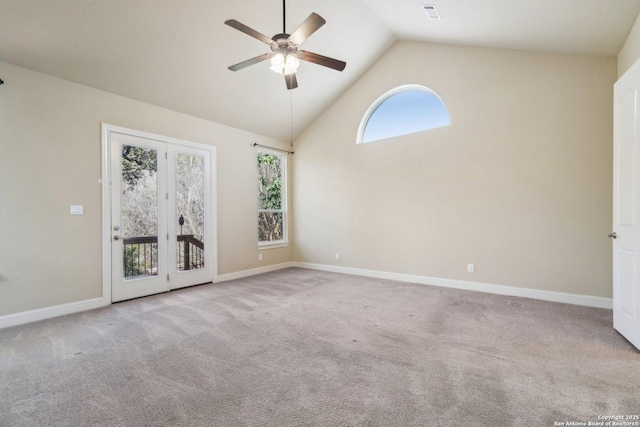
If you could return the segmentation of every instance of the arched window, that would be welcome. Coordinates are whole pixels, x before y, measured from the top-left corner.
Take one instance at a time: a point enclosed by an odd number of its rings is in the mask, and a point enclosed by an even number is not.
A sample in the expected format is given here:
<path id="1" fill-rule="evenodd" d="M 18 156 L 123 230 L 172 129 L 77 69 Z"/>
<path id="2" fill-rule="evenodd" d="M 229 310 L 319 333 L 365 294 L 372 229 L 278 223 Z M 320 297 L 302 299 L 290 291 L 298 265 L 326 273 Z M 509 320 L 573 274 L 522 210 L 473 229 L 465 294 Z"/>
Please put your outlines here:
<path id="1" fill-rule="evenodd" d="M 442 100 L 435 92 L 421 85 L 405 85 L 393 89 L 380 97 L 369 107 L 360 124 L 356 143 L 366 143 L 378 140 L 427 130 L 450 125 L 450 120 L 448 112 Z"/>

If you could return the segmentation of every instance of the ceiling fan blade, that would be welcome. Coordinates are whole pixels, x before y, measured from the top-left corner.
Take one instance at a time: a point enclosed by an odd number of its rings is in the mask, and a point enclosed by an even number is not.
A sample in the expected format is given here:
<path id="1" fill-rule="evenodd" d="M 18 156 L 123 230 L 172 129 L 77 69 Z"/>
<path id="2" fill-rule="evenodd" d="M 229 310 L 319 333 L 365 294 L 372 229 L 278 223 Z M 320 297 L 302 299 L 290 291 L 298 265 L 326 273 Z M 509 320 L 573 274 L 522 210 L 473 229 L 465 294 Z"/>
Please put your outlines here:
<path id="1" fill-rule="evenodd" d="M 274 53 L 267 53 L 256 57 L 242 62 L 228 67 L 229 70 L 233 71 L 237 71 L 247 67 L 258 63 L 268 59 L 275 55 Z"/>
<path id="2" fill-rule="evenodd" d="M 298 87 L 297 78 L 295 73 L 290 73 L 292 74 L 284 75 L 287 86 L 287 89 L 290 90 L 294 89 Z"/>
<path id="3" fill-rule="evenodd" d="M 334 69 L 338 71 L 343 71 L 346 66 L 346 62 L 338 60 L 317 54 L 311 52 L 305 51 L 298 51 L 300 59 L 317 64 L 323 66 Z"/>
<path id="4" fill-rule="evenodd" d="M 233 19 L 225 21 L 225 24 L 242 32 L 263 42 L 266 44 L 271 45 L 275 43 L 272 39 L 241 23 Z"/>
<path id="5" fill-rule="evenodd" d="M 301 44 L 305 40 L 327 22 L 323 18 L 315 13 L 313 13 L 289 36 L 289 41 L 297 45 Z"/>

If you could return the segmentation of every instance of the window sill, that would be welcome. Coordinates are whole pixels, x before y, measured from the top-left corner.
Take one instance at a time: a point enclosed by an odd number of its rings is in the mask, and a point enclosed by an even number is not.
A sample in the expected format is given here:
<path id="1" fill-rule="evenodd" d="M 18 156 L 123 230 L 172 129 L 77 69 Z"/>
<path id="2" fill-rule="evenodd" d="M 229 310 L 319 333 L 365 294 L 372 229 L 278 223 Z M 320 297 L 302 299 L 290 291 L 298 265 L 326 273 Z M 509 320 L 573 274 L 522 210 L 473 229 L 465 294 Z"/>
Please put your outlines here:
<path id="1" fill-rule="evenodd" d="M 275 242 L 271 243 L 271 242 L 258 243 L 258 249 L 263 250 L 281 248 L 286 247 L 290 244 L 289 243 L 288 241 L 278 241 L 280 242 Z"/>

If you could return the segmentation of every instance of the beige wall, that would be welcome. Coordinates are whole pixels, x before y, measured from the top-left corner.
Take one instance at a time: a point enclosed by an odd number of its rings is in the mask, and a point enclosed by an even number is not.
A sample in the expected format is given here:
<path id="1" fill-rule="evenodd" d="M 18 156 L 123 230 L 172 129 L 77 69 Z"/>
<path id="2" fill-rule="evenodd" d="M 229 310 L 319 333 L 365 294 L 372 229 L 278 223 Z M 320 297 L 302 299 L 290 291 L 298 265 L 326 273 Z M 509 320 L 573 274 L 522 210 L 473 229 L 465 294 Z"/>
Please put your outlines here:
<path id="1" fill-rule="evenodd" d="M 101 122 L 211 145 L 217 147 L 218 230 L 218 273 L 222 274 L 289 261 L 292 255 L 289 248 L 263 251 L 265 261 L 257 262 L 257 197 L 255 149 L 248 145 L 255 142 L 277 146 L 282 142 L 107 93 L 0 62 L 0 76 L 6 83 L 0 87 L 0 253 L 0 315 L 99 297 L 101 293 L 101 187 L 98 181 L 101 176 Z M 69 216 L 70 204 L 82 204 L 86 213 L 82 216 Z"/>
<path id="2" fill-rule="evenodd" d="M 606 237 L 611 225 L 611 182 L 612 86 L 616 76 L 616 58 L 544 54 L 399 42 L 297 139 L 291 176 L 294 253 L 288 248 L 263 251 L 264 261 L 257 261 L 255 151 L 248 143 L 257 142 L 287 148 L 282 142 L 114 95 L 0 62 L 0 75 L 6 82 L 0 89 L 0 315 L 93 298 L 101 295 L 101 248 L 100 123 L 106 123 L 216 146 L 218 195 L 218 274 L 224 274 L 294 260 L 611 297 L 610 243 Z M 406 82 L 422 84 L 436 91 L 448 106 L 453 123 L 449 127 L 360 146 L 354 144 L 361 115 L 380 94 Z M 84 216 L 69 216 L 69 204 L 84 204 Z M 467 262 L 476 264 L 476 273 L 466 273 Z M 334 260 L 335 251 L 341 253 L 341 261 Z"/>
<path id="3" fill-rule="evenodd" d="M 640 57 L 640 15 L 639 15 L 623 47 L 618 56 L 618 77 L 621 77 Z"/>
<path id="4" fill-rule="evenodd" d="M 607 297 L 611 296 L 611 243 L 607 237 L 612 221 L 612 86 L 616 78 L 616 57 L 564 55 L 399 42 L 297 139 L 293 172 L 294 260 L 301 261 Z M 452 126 L 368 144 L 355 145 L 357 129 L 364 112 L 377 97 L 398 85 L 418 83 L 437 91 L 449 108 Z M 475 263 L 476 273 L 466 273 L 467 263 Z M 339 251 L 341 260 L 337 261 L 333 257 Z"/>

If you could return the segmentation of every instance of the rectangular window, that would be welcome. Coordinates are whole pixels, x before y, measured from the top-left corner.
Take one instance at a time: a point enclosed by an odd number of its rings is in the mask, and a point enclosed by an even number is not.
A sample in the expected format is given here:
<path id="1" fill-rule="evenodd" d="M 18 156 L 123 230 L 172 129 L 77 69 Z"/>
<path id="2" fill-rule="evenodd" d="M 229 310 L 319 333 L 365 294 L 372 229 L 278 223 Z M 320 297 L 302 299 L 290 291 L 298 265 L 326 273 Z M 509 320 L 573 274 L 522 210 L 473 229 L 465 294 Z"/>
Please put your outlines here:
<path id="1" fill-rule="evenodd" d="M 258 241 L 260 246 L 283 245 L 287 243 L 286 228 L 286 167 L 287 161 L 286 154 L 260 149 L 257 154 L 258 180 Z"/>

